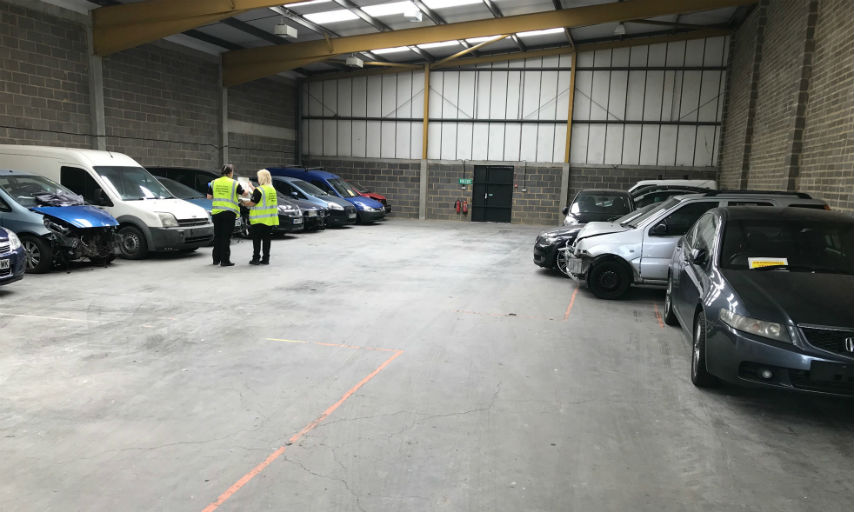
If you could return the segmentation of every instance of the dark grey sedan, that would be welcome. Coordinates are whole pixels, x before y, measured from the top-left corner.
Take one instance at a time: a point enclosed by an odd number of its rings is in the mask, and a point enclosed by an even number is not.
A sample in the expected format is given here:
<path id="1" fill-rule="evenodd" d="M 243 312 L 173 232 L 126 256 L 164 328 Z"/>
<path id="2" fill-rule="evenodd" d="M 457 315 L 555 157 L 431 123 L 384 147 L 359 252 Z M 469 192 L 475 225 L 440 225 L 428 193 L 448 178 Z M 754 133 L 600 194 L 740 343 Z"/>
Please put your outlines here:
<path id="1" fill-rule="evenodd" d="M 841 213 L 793 208 L 731 207 L 711 210 L 702 216 L 676 247 L 670 268 L 665 306 L 665 321 L 672 325 L 679 323 L 692 341 L 691 380 L 699 387 L 714 385 L 720 380 L 734 383 L 847 396 L 854 394 L 854 318 L 851 308 L 854 303 L 854 218 Z"/>

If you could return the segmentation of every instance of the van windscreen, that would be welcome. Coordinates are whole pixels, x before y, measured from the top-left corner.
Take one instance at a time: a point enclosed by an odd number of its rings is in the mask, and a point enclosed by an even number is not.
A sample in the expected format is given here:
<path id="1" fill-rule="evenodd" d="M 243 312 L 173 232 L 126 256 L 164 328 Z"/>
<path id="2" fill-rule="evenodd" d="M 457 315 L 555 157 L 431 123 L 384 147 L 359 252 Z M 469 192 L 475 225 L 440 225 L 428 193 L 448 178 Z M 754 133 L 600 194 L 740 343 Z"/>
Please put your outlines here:
<path id="1" fill-rule="evenodd" d="M 166 199 L 174 197 L 158 180 L 145 169 L 140 167 L 96 166 L 95 171 L 107 182 L 113 187 L 122 200 Z"/>

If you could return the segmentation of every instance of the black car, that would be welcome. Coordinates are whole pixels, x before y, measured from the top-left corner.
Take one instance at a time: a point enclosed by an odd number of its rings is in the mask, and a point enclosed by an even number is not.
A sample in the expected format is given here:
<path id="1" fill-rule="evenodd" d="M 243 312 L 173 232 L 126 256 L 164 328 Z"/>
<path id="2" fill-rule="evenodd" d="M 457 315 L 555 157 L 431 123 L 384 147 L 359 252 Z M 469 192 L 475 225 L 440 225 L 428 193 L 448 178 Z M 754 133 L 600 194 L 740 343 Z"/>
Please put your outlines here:
<path id="1" fill-rule="evenodd" d="M 572 245 L 584 224 L 578 224 L 576 225 L 559 227 L 540 233 L 537 238 L 534 245 L 534 261 L 539 267 L 560 269 L 563 264 L 562 260 L 565 254 L 561 249 Z M 624 223 L 629 221 L 654 206 L 651 204 L 634 210 L 615 220 L 615 222 Z"/>
<path id="2" fill-rule="evenodd" d="M 727 207 L 706 212 L 682 239 L 674 252 L 669 274 L 664 316 L 668 324 L 680 324 L 692 341 L 691 379 L 696 386 L 710 386 L 721 380 L 734 383 L 849 396 L 854 392 L 854 317 L 850 308 L 854 302 L 854 218 L 841 213 L 795 208 L 759 207 Z"/>
<path id="3" fill-rule="evenodd" d="M 201 169 L 174 167 L 145 167 L 149 172 L 158 177 L 163 177 L 171 179 L 189 187 L 203 194 L 207 194 L 208 190 L 208 186 L 210 182 L 220 177 L 220 173 L 208 170 Z M 235 179 L 238 175 L 235 173 Z"/>
<path id="4" fill-rule="evenodd" d="M 662 202 L 672 196 L 689 194 L 704 193 L 709 192 L 710 189 L 699 187 L 680 185 L 646 185 L 633 190 L 630 194 L 636 208 L 638 208 Z"/>
<path id="5" fill-rule="evenodd" d="M 564 208 L 562 213 L 566 216 L 563 225 L 568 226 L 579 225 L 595 221 L 609 221 L 625 215 L 635 209 L 633 201 L 628 192 L 619 190 L 601 189 L 588 189 L 579 191 L 569 206 Z"/>

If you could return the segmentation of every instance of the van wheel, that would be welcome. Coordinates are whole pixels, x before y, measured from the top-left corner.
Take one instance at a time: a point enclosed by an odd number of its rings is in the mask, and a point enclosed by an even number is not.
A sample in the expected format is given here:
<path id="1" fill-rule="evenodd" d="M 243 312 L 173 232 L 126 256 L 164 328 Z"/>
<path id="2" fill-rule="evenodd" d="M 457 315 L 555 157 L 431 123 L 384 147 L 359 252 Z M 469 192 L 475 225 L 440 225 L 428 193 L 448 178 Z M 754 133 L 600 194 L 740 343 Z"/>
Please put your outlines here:
<path id="1" fill-rule="evenodd" d="M 630 283 L 630 276 L 624 265 L 617 261 L 613 260 L 607 260 L 602 262 L 595 264 L 589 269 L 587 281 L 588 286 L 595 296 L 601 299 L 611 300 L 620 298 L 628 290 Z"/>
<path id="2" fill-rule="evenodd" d="M 120 240 L 119 245 L 121 256 L 127 259 L 142 259 L 146 257 L 148 252 L 147 242 L 143 234 L 138 228 L 131 226 L 126 226 L 121 228 L 118 232 Z"/>
<path id="3" fill-rule="evenodd" d="M 26 253 L 26 272 L 35 274 L 46 273 L 51 269 L 53 261 L 53 252 L 49 243 L 41 237 L 37 237 L 30 235 L 21 235 L 21 241 Z"/>

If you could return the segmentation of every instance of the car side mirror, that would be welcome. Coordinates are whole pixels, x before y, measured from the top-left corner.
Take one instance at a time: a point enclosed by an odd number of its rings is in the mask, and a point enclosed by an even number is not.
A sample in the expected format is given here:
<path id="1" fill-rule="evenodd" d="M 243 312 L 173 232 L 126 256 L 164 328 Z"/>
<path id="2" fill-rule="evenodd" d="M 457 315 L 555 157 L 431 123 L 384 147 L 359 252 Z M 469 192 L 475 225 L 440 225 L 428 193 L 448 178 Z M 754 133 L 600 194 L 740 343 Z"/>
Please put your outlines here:
<path id="1" fill-rule="evenodd" d="M 704 249 L 693 249 L 691 252 L 691 262 L 697 265 L 703 266 L 707 263 L 708 259 L 708 252 Z"/>
<path id="2" fill-rule="evenodd" d="M 651 229 L 650 234 L 656 236 L 663 236 L 668 234 L 668 229 L 667 224 L 662 222 L 662 223 L 657 224 Z"/>
<path id="3" fill-rule="evenodd" d="M 562 210 L 563 215 L 567 215 L 569 211 L 568 207 L 564 207 Z"/>

